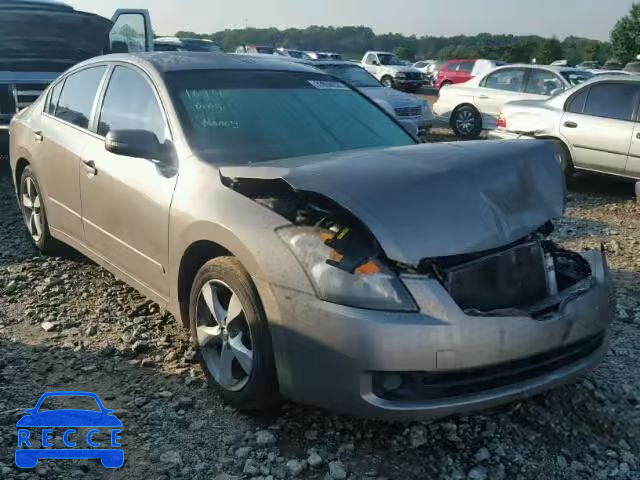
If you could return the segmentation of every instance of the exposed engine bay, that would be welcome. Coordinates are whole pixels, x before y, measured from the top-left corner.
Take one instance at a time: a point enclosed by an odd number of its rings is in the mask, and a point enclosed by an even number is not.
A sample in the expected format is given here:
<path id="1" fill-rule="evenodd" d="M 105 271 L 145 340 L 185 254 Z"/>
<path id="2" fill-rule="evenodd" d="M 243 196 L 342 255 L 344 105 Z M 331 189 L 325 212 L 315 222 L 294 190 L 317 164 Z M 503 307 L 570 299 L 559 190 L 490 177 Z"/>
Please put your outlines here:
<path id="1" fill-rule="evenodd" d="M 316 227 L 324 231 L 323 242 L 335 252 L 325 263 L 352 274 L 362 273 L 372 261 L 380 260 L 397 274 L 408 273 L 438 279 L 461 309 L 470 316 L 525 316 L 543 320 L 561 309 L 563 305 L 591 289 L 594 280 L 589 262 L 579 254 L 560 247 L 547 238 L 553 233 L 553 224 L 548 222 L 534 232 L 511 244 L 492 250 L 462 255 L 422 259 L 417 265 L 410 265 L 389 259 L 368 228 L 347 210 L 321 194 L 294 190 L 285 180 L 244 179 L 221 177 L 226 186 L 279 214 L 295 225 Z"/>

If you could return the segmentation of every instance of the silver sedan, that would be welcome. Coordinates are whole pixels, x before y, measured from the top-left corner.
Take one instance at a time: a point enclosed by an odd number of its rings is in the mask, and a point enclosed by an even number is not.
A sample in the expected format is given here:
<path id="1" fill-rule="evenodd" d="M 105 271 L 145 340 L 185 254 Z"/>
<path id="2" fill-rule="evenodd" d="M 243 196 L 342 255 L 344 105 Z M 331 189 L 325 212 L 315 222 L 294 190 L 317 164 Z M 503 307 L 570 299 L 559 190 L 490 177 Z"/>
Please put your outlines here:
<path id="1" fill-rule="evenodd" d="M 498 120 L 498 130 L 491 132 L 490 137 L 495 139 L 530 138 L 552 139 L 556 144 L 563 169 L 569 174 L 576 170 L 591 171 L 640 180 L 640 124 L 638 120 L 640 97 L 640 78 L 634 76 L 602 75 L 546 101 L 514 101 L 504 106 Z"/>

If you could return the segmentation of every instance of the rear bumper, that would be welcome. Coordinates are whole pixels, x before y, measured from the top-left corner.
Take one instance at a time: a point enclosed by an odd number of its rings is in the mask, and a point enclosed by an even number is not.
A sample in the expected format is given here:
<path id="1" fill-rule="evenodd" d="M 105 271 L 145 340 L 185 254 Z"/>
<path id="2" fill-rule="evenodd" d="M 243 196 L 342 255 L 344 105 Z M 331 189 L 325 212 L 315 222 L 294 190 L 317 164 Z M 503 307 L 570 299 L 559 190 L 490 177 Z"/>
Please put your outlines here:
<path id="1" fill-rule="evenodd" d="M 590 289 L 578 297 L 568 300 L 557 315 L 545 320 L 511 316 L 481 317 L 469 316 L 459 309 L 439 282 L 417 277 L 402 277 L 419 308 L 417 313 L 392 313 L 352 308 L 323 302 L 312 296 L 271 286 L 280 318 L 286 320 L 270 326 L 276 347 L 279 381 L 283 395 L 297 401 L 360 416 L 396 420 L 409 420 L 463 414 L 527 397 L 571 380 L 599 363 L 608 350 L 608 328 L 613 318 L 606 263 L 601 253 L 585 254 L 593 268 L 594 283 Z M 404 390 L 406 378 L 414 379 L 418 376 L 437 377 L 445 394 L 431 395 L 417 387 L 398 397 L 393 389 L 381 391 L 380 380 L 399 378 Z M 460 378 L 476 378 L 494 372 L 496 379 L 453 391 L 449 388 Z M 540 358 L 541 366 L 522 372 L 523 368 Z M 578 346 L 590 341 L 590 346 L 571 356 Z M 285 352 L 276 345 L 286 346 Z"/>
<path id="2" fill-rule="evenodd" d="M 525 135 L 512 132 L 502 129 L 492 129 L 494 130 L 489 130 L 488 135 L 488 139 L 493 140 L 509 140 L 526 139 L 530 139 L 532 138 Z"/>

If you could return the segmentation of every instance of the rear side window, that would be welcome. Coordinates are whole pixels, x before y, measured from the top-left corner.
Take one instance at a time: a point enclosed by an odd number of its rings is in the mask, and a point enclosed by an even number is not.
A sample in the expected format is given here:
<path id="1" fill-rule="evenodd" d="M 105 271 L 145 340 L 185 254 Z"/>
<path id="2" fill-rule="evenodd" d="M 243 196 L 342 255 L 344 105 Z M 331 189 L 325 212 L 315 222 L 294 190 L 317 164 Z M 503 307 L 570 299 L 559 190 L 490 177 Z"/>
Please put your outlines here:
<path id="1" fill-rule="evenodd" d="M 56 108 L 60 99 L 60 95 L 62 91 L 64 84 L 64 79 L 56 84 L 53 88 L 49 97 L 49 101 L 46 107 L 45 112 L 52 115 L 55 115 Z"/>
<path id="2" fill-rule="evenodd" d="M 589 91 L 587 87 L 580 92 L 572 97 L 568 102 L 566 107 L 566 111 L 570 113 L 582 114 L 586 101 Z"/>
<path id="3" fill-rule="evenodd" d="M 55 116 L 63 120 L 85 129 L 89 127 L 92 109 L 100 83 L 107 69 L 106 65 L 98 67 L 89 68 L 70 75 L 65 80 L 57 107 L 55 111 Z"/>
<path id="4" fill-rule="evenodd" d="M 461 62 L 459 65 L 458 71 L 470 73 L 473 71 L 474 66 L 474 62 Z"/>
<path id="5" fill-rule="evenodd" d="M 129 68 L 117 66 L 114 70 L 107 89 L 100 116 L 98 127 L 98 134 L 105 137 L 111 130 L 144 130 L 154 133 L 161 144 L 167 139 L 166 125 L 163 114 L 152 88 L 145 78 L 137 72 Z"/>
<path id="6" fill-rule="evenodd" d="M 600 84 L 592 86 L 585 104 L 583 114 L 613 119 L 630 121 L 638 101 L 638 95 L 639 91 L 638 87 L 632 84 L 620 83 L 613 83 L 609 84 Z"/>
<path id="7" fill-rule="evenodd" d="M 524 81 L 526 71 L 523 69 L 504 69 L 492 73 L 487 76 L 483 87 L 498 90 L 517 92 L 523 91 Z"/>

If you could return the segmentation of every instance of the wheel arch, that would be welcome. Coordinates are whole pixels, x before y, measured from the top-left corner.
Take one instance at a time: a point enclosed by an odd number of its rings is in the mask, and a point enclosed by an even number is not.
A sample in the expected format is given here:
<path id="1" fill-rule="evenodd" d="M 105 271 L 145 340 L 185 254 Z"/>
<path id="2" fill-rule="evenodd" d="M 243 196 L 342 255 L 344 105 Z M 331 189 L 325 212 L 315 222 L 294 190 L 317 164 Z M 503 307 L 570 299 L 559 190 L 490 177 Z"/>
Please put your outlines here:
<path id="1" fill-rule="evenodd" d="M 569 162 L 567 166 L 572 170 L 574 167 L 573 154 L 572 150 L 566 141 L 559 137 L 552 135 L 547 134 L 534 137 L 539 140 L 546 140 L 556 142 L 562 147 L 567 155 L 568 161 Z"/>
<path id="2" fill-rule="evenodd" d="M 19 187 L 21 177 L 26 167 L 32 165 L 26 157 L 21 157 L 16 161 L 16 165 L 14 175 L 14 183 L 16 187 L 17 192 Z"/>
<path id="3" fill-rule="evenodd" d="M 192 285 L 197 274 L 201 267 L 209 261 L 222 256 L 235 256 L 231 251 L 220 244 L 209 240 L 198 240 L 190 244 L 186 249 L 180 260 L 177 278 L 177 297 L 180 319 L 183 325 L 188 328 L 189 326 L 189 301 Z"/>

